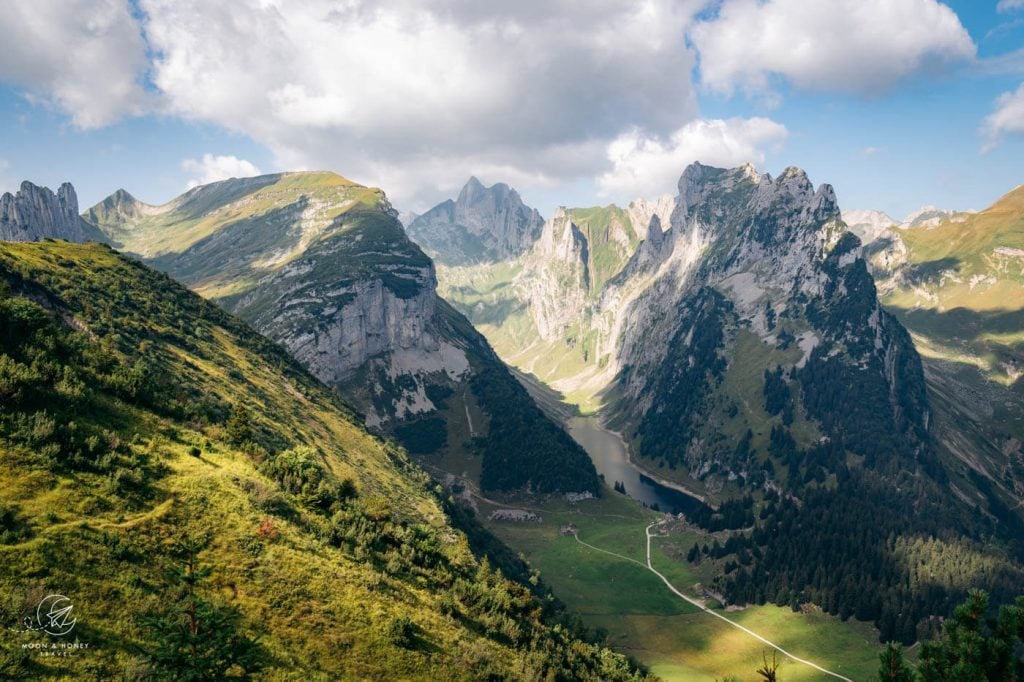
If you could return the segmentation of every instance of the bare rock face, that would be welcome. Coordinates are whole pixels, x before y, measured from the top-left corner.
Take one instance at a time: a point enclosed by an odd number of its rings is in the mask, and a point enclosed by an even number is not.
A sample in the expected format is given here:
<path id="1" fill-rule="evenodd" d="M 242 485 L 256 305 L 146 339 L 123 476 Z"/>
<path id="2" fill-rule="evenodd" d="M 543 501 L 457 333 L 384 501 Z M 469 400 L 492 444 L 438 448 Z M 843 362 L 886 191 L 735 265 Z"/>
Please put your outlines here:
<path id="1" fill-rule="evenodd" d="M 849 230 L 857 236 L 865 246 L 885 235 L 900 223 L 883 212 L 875 210 L 843 210 L 842 219 L 847 225 Z"/>
<path id="2" fill-rule="evenodd" d="M 668 228 L 675 205 L 675 198 L 670 195 L 665 195 L 655 200 L 637 199 L 631 202 L 628 207 L 628 214 L 633 226 L 642 234 L 646 231 L 647 239 L 660 240 L 660 233 Z M 653 219 L 657 219 L 657 232 L 653 231 L 651 224 Z"/>
<path id="3" fill-rule="evenodd" d="M 85 218 L 118 245 L 197 290 L 281 345 L 321 381 L 336 388 L 373 429 L 396 437 L 415 453 L 426 454 L 449 448 L 469 448 L 482 455 L 480 481 L 481 489 L 592 493 L 600 488 L 596 472 L 585 452 L 540 410 L 475 329 L 437 294 L 434 262 L 408 236 L 382 189 L 361 186 L 331 172 L 296 172 L 222 181 L 195 188 L 162 206 L 146 206 L 121 190 L 88 211 Z M 482 198 L 470 187 L 462 204 L 502 216 L 500 192 L 483 190 Z M 448 440 L 448 433 L 472 433 L 473 442 Z M 494 243 L 502 249 L 519 248 L 512 236 Z M 504 196 L 512 206 L 519 198 L 506 192 Z"/>
<path id="4" fill-rule="evenodd" d="M 63 183 L 55 194 L 48 188 L 24 181 L 16 194 L 4 193 L 0 198 L 0 241 L 37 241 L 47 238 L 62 239 L 75 242 L 84 242 L 89 238 L 78 214 L 78 199 L 71 183 Z"/>
<path id="5" fill-rule="evenodd" d="M 558 209 L 553 217 L 546 222 L 541 235 L 527 257 L 524 272 L 516 282 L 524 300 L 531 301 L 530 311 L 541 340 L 554 341 L 562 338 L 566 331 L 577 319 L 586 306 L 590 280 L 588 269 L 587 241 L 579 229 L 562 209 Z"/>
<path id="6" fill-rule="evenodd" d="M 479 310 L 487 332 L 510 360 L 565 394 L 601 402 L 605 417 L 639 446 L 640 458 L 683 470 L 712 488 L 735 479 L 773 485 L 753 461 L 735 457 L 737 443 L 721 434 L 757 432 L 765 410 L 775 418 L 775 403 L 763 408 L 765 385 L 786 412 L 778 429 L 793 430 L 799 448 L 816 447 L 815 443 L 844 441 L 851 451 L 874 452 L 859 434 L 874 430 L 892 452 L 912 458 L 923 445 L 928 419 L 920 362 L 904 329 L 879 304 L 859 239 L 846 229 L 831 185 L 814 186 L 803 170 L 790 167 L 774 178 L 747 165 L 727 170 L 694 163 L 681 174 L 677 197 L 633 201 L 626 210 L 612 206 L 559 210 L 546 224 L 532 248 L 520 257 L 494 267 L 490 280 L 476 268 L 440 270 L 442 277 L 463 277 L 449 289 L 456 294 L 471 289 L 492 307 Z M 837 415 L 832 401 L 839 394 L 857 406 Z M 765 452 L 769 433 L 758 433 L 751 448 Z M 496 311 L 510 311 L 511 324 L 494 323 Z"/>
<path id="7" fill-rule="evenodd" d="M 394 219 L 374 221 L 367 230 L 355 219 L 343 230 L 346 238 L 324 239 L 304 251 L 299 257 L 263 277 L 255 289 L 228 305 L 230 310 L 252 323 L 259 331 L 280 342 L 320 380 L 331 385 L 361 386 L 369 398 L 380 385 L 394 383 L 394 395 L 385 400 L 381 395 L 362 406 L 372 427 L 393 418 L 401 419 L 434 410 L 436 406 L 426 397 L 426 388 L 434 378 L 458 383 L 466 379 L 470 364 L 460 342 L 453 343 L 438 310 L 435 273 L 431 262 L 406 238 Z"/>
<path id="8" fill-rule="evenodd" d="M 516 257 L 526 251 L 540 235 L 543 220 L 536 210 L 524 205 L 518 193 L 506 184 L 500 183 L 485 188 L 475 177 L 471 177 L 455 201 L 448 200 L 412 220 L 407 226 L 408 235 L 429 255 L 439 263 L 446 265 L 462 265 L 503 260 Z"/>

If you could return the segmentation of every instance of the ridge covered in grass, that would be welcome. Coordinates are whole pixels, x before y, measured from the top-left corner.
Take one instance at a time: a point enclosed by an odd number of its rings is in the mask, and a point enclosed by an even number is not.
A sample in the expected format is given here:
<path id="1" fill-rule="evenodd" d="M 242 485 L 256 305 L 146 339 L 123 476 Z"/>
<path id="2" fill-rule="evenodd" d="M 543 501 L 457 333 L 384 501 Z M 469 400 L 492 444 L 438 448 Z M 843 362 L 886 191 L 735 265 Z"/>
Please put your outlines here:
<path id="1" fill-rule="evenodd" d="M 520 569 L 499 550 L 482 560 L 473 548 L 501 548 L 460 511 L 460 531 L 449 514 L 450 504 L 398 447 L 366 433 L 349 410 L 278 347 L 230 315 L 154 271 L 103 246 L 51 242 L 0 245 L 0 541 L 0 624 L 11 633 L 0 650 L 0 677 L 141 678 L 168 673 L 166 633 L 189 622 L 174 606 L 182 592 L 167 570 L 190 576 L 178 547 L 198 547 L 196 571 L 210 572 L 195 588 L 205 605 L 197 630 L 216 625 L 208 640 L 229 634 L 247 647 L 247 656 L 213 662 L 220 674 L 269 678 L 473 679 L 490 676 L 512 679 L 628 679 L 637 674 L 624 658 L 575 638 L 549 599 L 503 575 Z M 59 658 L 22 645 L 53 643 L 51 636 L 20 627 L 45 595 L 64 594 L 75 605 L 76 627 L 67 639 L 90 645 Z"/>

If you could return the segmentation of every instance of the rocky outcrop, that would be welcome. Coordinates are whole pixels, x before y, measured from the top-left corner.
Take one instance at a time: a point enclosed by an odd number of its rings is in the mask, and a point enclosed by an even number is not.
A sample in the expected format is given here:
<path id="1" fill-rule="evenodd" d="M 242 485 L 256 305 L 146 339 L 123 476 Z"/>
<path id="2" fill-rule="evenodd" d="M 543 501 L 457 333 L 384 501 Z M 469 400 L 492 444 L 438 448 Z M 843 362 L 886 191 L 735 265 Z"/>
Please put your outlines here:
<path id="1" fill-rule="evenodd" d="M 485 329 L 510 360 L 575 399 L 604 405 L 605 415 L 637 445 L 639 458 L 682 469 L 712 490 L 737 477 L 775 485 L 735 456 L 736 440 L 723 435 L 756 431 L 751 449 L 766 454 L 764 375 L 770 371 L 787 416 L 779 428 L 796 433 L 794 447 L 810 448 L 822 438 L 856 442 L 854 452 L 868 447 L 854 434 L 876 430 L 876 439 L 911 457 L 922 446 L 928 415 L 919 360 L 903 328 L 879 306 L 858 239 L 846 230 L 831 186 L 815 187 L 801 169 L 787 168 L 777 177 L 759 173 L 750 165 L 726 170 L 694 163 L 680 176 L 678 196 L 653 202 L 635 201 L 627 208 L 562 209 L 545 224 L 541 237 L 526 254 L 493 270 L 517 272 L 509 282 L 489 281 L 476 270 L 463 281 L 507 297 L 469 310 L 489 320 Z M 850 409 L 838 418 L 828 402 L 844 392 L 859 406 L 870 405 L 870 425 L 865 411 Z M 507 322 L 491 323 L 498 309 L 511 311 Z M 829 384 L 827 399 L 813 387 Z M 457 269 L 447 269 L 442 276 L 459 276 Z M 468 290 L 463 284 L 449 289 L 457 293 Z"/>
<path id="2" fill-rule="evenodd" d="M 45 238 L 53 238 L 76 242 L 86 242 L 90 237 L 78 214 L 78 199 L 71 183 L 63 183 L 55 195 L 49 188 L 41 187 L 25 180 L 16 194 L 4 193 L 0 198 L 0 241 L 38 241 Z"/>
<path id="3" fill-rule="evenodd" d="M 541 235 L 526 259 L 526 265 L 516 284 L 522 298 L 531 302 L 529 309 L 540 338 L 548 342 L 562 339 L 571 325 L 578 321 L 586 308 L 591 282 L 588 267 L 588 244 L 586 238 L 563 209 L 558 209 L 553 217 L 545 222 Z"/>
<path id="4" fill-rule="evenodd" d="M 251 322 L 258 330 L 280 342 L 320 380 L 332 385 L 344 385 L 367 398 L 361 405 L 371 426 L 433 411 L 438 407 L 427 397 L 427 386 L 438 381 L 465 381 L 470 365 L 463 343 L 453 342 L 439 318 L 435 271 L 431 262 L 408 240 L 386 206 L 381 210 L 388 220 L 364 220 L 367 216 L 351 215 L 330 229 L 345 232 L 345 238 L 321 239 L 307 247 L 297 258 L 265 275 L 249 293 L 224 303 L 230 310 Z M 387 391 L 377 379 L 387 376 Z"/>
<path id="5" fill-rule="evenodd" d="M 219 182 L 196 188 L 162 206 L 145 206 L 122 190 L 89 211 L 86 217 L 105 229 L 121 246 L 196 289 L 283 346 L 321 381 L 334 387 L 363 414 L 367 426 L 397 438 L 416 454 L 435 453 L 447 447 L 482 455 L 479 485 L 488 490 L 530 489 L 540 492 L 597 492 L 599 484 L 592 462 L 564 431 L 548 420 L 473 327 L 437 295 L 435 265 L 406 234 L 397 214 L 381 190 L 357 185 L 333 173 L 303 172 Z M 449 434 L 472 434 L 468 437 L 449 440 Z"/>
<path id="6" fill-rule="evenodd" d="M 412 220 L 406 225 L 409 236 L 439 263 L 447 265 L 462 265 L 503 260 L 514 258 L 527 250 L 540 235 L 543 220 L 537 211 L 524 205 L 518 193 L 506 184 L 499 183 L 487 188 L 472 176 L 463 188 L 455 201 L 448 200 Z"/>

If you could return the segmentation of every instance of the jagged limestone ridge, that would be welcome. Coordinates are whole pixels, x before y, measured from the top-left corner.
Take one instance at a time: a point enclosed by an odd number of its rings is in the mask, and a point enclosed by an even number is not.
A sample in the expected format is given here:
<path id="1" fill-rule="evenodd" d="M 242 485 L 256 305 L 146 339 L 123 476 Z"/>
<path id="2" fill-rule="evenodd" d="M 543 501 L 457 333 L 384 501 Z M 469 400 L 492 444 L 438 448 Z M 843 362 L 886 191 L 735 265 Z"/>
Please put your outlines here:
<path id="1" fill-rule="evenodd" d="M 97 240 L 100 236 L 79 218 L 77 195 L 72 185 L 66 182 L 61 185 L 56 193 L 46 187 L 41 187 L 25 180 L 15 194 L 5 193 L 0 197 L 0 241 L 38 241 L 45 238 L 53 238 L 76 242 Z"/>

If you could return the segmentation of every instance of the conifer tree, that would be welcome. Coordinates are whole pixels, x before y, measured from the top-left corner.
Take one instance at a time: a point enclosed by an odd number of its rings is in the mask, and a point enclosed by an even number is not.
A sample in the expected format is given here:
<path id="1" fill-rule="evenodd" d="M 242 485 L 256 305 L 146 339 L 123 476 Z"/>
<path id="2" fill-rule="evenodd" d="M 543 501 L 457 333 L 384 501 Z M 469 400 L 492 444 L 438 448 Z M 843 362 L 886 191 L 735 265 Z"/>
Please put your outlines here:
<path id="1" fill-rule="evenodd" d="M 226 425 L 226 436 L 231 443 L 237 446 L 253 439 L 253 430 L 248 409 L 240 404 L 235 404 L 232 408 L 231 414 Z"/>
<path id="2" fill-rule="evenodd" d="M 778 671 L 780 664 L 776 652 L 773 648 L 772 653 L 772 657 L 770 661 L 767 658 L 767 654 L 762 652 L 763 665 L 755 671 L 766 682 L 778 682 Z"/>
<path id="3" fill-rule="evenodd" d="M 193 682 L 223 678 L 229 675 L 244 678 L 261 668 L 262 646 L 240 631 L 242 617 L 236 608 L 215 604 L 201 597 L 199 586 L 211 573 L 211 569 L 200 565 L 197 557 L 203 544 L 193 539 L 186 539 L 178 544 L 176 549 L 182 560 L 167 573 L 172 585 L 163 611 L 148 616 L 144 621 L 151 634 L 154 645 L 148 652 L 151 664 L 157 669 L 157 678 Z"/>
<path id="4" fill-rule="evenodd" d="M 889 643 L 880 655 L 879 681 L 884 682 L 914 682 L 914 673 L 904 660 L 902 644 L 896 643 Z"/>
<path id="5" fill-rule="evenodd" d="M 979 590 L 971 590 L 967 601 L 956 608 L 953 616 L 944 624 L 942 636 L 938 640 L 922 643 L 918 675 L 923 682 L 936 682 L 950 680 L 988 680 L 994 682 L 1024 679 L 1024 657 L 1021 653 L 1024 648 L 1024 597 L 1018 597 L 1014 604 L 1002 606 L 996 618 L 987 618 L 988 594 Z"/>

